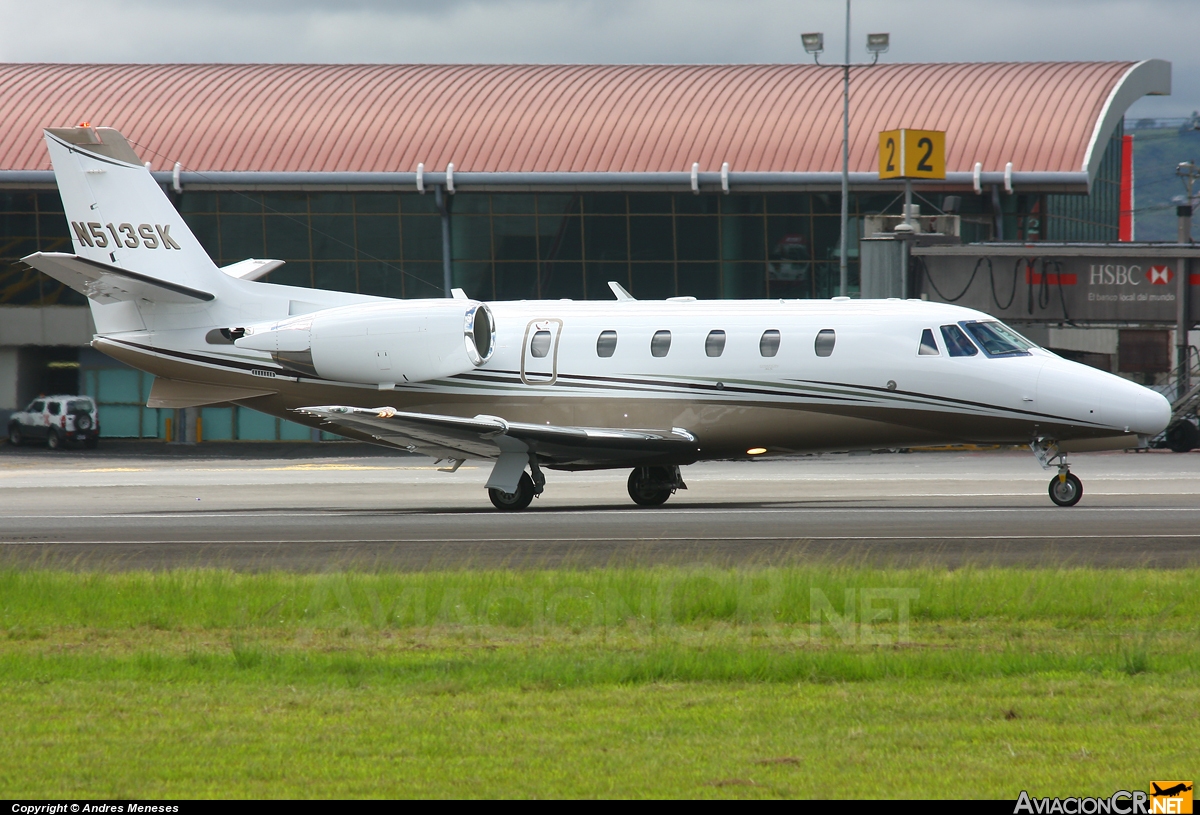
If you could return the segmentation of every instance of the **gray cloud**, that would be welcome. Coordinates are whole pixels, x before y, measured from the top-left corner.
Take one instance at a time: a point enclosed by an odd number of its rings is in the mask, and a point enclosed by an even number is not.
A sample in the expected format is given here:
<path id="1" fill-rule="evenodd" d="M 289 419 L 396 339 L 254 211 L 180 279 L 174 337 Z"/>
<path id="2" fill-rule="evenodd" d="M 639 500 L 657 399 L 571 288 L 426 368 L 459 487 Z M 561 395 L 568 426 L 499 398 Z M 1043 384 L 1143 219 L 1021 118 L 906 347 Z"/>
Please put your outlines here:
<path id="1" fill-rule="evenodd" d="M 0 61 L 131 62 L 781 62 L 806 60 L 798 40 L 800 31 L 825 31 L 828 60 L 842 57 L 844 5 L 837 0 L 469 0 L 189 0 L 185 3 L 160 0 L 57 0 L 50 4 L 0 0 L 8 32 L 38 32 L 36 36 L 8 37 L 0 45 Z M 1143 100 L 1134 106 L 1133 115 L 1183 115 L 1200 106 L 1200 57 L 1190 43 L 1200 25 L 1200 4 L 1191 0 L 855 0 L 852 26 L 852 60 L 864 60 L 866 31 L 889 31 L 893 42 L 887 61 L 1095 60 L 1165 58 L 1174 63 L 1174 94 L 1168 98 Z"/>

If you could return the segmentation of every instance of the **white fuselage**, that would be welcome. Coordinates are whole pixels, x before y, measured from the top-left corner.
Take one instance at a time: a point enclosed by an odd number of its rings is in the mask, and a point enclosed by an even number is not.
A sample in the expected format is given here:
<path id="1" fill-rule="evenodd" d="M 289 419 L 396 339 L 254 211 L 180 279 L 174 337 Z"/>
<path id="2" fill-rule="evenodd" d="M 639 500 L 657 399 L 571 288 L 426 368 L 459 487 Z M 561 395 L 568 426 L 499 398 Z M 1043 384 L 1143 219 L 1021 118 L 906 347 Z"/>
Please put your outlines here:
<path id="1" fill-rule="evenodd" d="M 232 314 L 216 306 L 156 305 L 163 317 L 151 331 L 114 334 L 100 346 L 164 377 L 245 386 L 263 386 L 262 371 L 273 371 L 276 396 L 247 399 L 244 404 L 296 419 L 289 411 L 311 404 L 337 403 L 468 416 L 487 413 L 515 421 L 616 428 L 686 428 L 697 436 L 704 458 L 734 458 L 761 447 L 765 454 L 962 442 L 1028 442 L 1044 436 L 1061 442 L 1157 433 L 1170 412 L 1163 397 L 1130 381 L 1068 361 L 1035 346 L 1027 354 L 1004 357 L 950 355 L 939 327 L 991 317 L 969 309 L 920 301 L 525 301 L 488 303 L 495 322 L 495 350 L 486 362 L 456 375 L 392 386 L 395 374 L 380 370 L 378 384 L 308 377 L 281 369 L 269 353 L 207 342 L 213 324 L 232 325 L 252 314 L 260 320 L 286 318 L 302 295 L 309 310 L 355 303 L 380 305 L 396 301 L 236 281 L 246 295 Z M 364 331 L 357 347 L 369 368 L 382 341 Z M 926 328 L 935 336 L 938 354 L 918 352 Z M 827 356 L 816 352 L 820 332 L 833 341 Z M 723 332 L 723 344 L 710 341 L 711 332 Z"/>

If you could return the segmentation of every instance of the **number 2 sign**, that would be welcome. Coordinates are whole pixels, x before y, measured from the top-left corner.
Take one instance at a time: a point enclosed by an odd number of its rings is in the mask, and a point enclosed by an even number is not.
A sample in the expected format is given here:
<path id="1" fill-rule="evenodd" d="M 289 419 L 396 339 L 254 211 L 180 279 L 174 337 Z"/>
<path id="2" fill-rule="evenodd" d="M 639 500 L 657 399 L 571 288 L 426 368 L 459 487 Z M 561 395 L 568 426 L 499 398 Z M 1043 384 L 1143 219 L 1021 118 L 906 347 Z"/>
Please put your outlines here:
<path id="1" fill-rule="evenodd" d="M 879 175 L 880 179 L 899 178 L 921 178 L 944 179 L 946 175 L 945 162 L 945 131 L 899 129 L 879 132 Z"/>

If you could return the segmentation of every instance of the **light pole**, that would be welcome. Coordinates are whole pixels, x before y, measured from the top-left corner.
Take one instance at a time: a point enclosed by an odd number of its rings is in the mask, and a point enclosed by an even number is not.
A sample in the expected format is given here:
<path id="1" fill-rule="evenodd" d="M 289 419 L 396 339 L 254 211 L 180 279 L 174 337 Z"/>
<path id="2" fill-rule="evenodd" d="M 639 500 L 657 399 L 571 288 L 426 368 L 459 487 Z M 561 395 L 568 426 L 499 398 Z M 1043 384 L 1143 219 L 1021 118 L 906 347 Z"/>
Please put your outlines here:
<path id="1" fill-rule="evenodd" d="M 845 57 L 841 67 L 843 71 L 843 119 L 840 238 L 839 265 L 839 295 L 845 297 L 848 293 L 848 262 L 847 258 L 849 177 L 849 90 L 851 0 L 846 0 L 845 49 Z M 867 51 L 873 54 L 872 66 L 877 63 L 879 54 L 886 52 L 889 46 L 889 33 L 867 34 Z M 823 52 L 823 33 L 802 33 L 802 41 L 806 52 L 812 54 L 815 62 L 819 64 L 819 54 Z"/>

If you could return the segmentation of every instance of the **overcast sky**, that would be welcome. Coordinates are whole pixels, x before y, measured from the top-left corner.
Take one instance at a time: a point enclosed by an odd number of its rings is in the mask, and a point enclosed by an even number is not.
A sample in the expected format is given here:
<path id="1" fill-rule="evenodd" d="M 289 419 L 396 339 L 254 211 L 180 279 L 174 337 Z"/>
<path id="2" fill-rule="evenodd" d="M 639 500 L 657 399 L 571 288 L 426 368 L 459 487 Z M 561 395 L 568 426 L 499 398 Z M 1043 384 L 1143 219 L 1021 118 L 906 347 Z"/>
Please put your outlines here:
<path id="1" fill-rule="evenodd" d="M 844 0 L 417 0 L 45 0 L 0 0 L 0 14 L 6 35 L 0 42 L 0 62 L 513 62 L 662 63 L 781 62 L 805 60 L 798 36 L 803 31 L 825 31 L 828 58 L 843 56 Z M 1167 59 L 1173 63 L 1173 95 L 1141 100 L 1129 111 L 1132 116 L 1185 116 L 1200 106 L 1200 0 L 853 0 L 852 61 L 864 60 L 866 32 L 890 31 L 893 45 L 884 60 L 897 62 Z"/>

